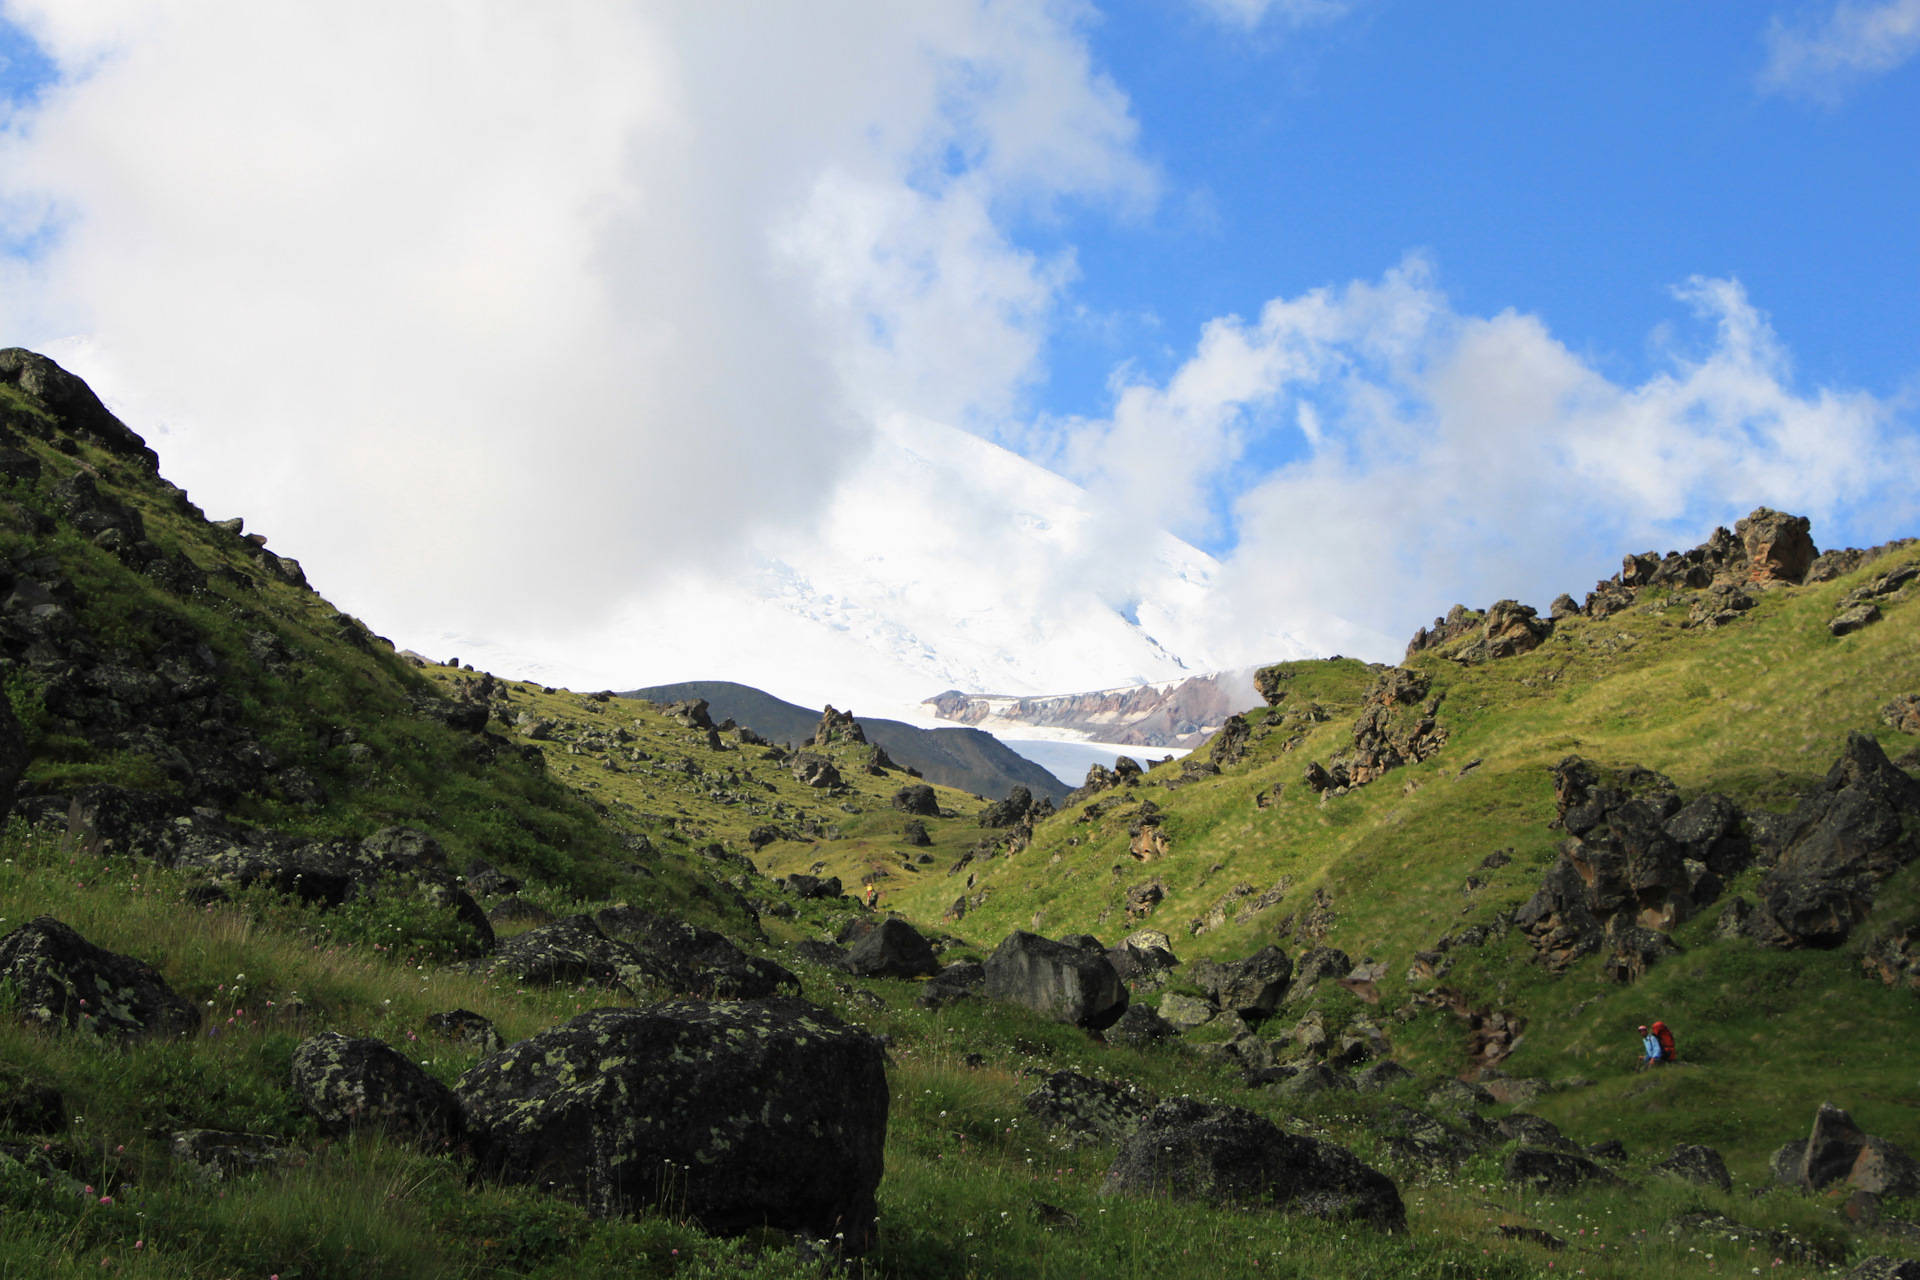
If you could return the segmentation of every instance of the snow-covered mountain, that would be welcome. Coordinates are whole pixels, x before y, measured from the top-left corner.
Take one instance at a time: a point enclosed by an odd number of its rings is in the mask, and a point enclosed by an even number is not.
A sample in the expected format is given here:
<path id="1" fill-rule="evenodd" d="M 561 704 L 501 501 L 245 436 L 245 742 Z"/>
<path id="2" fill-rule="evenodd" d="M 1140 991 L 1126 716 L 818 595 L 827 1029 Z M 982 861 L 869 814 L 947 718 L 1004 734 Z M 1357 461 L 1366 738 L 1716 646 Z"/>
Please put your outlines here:
<path id="1" fill-rule="evenodd" d="M 1175 537 L 1103 512 L 1081 487 L 976 435 L 923 420 L 893 418 L 878 432 L 868 455 L 837 489 L 821 518 L 808 531 L 761 537 L 752 559 L 733 568 L 692 574 L 623 604 L 610 624 L 589 633 L 555 637 L 505 613 L 487 635 L 448 633 L 402 636 L 402 642 L 437 657 L 459 656 L 491 670 L 576 687 L 628 688 L 693 679 L 723 678 L 749 684 L 803 705 L 851 704 L 862 713 L 934 723 L 922 700 L 945 689 L 1019 696 L 1174 681 L 1229 666 L 1310 656 L 1306 646 L 1287 634 L 1219 637 L 1218 561 Z"/>

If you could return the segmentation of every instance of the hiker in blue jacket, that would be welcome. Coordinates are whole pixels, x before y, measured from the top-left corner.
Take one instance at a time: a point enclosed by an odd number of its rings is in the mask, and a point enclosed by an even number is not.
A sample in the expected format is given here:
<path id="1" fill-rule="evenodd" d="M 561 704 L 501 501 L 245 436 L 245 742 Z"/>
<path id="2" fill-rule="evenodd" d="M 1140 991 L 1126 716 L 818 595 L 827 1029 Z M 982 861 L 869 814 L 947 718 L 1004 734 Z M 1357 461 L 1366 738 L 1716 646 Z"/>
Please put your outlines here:
<path id="1" fill-rule="evenodd" d="M 1658 1037 L 1643 1024 L 1638 1030 L 1643 1034 L 1644 1057 L 1639 1066 L 1643 1070 L 1652 1065 L 1656 1065 L 1663 1060 L 1662 1047 Z"/>

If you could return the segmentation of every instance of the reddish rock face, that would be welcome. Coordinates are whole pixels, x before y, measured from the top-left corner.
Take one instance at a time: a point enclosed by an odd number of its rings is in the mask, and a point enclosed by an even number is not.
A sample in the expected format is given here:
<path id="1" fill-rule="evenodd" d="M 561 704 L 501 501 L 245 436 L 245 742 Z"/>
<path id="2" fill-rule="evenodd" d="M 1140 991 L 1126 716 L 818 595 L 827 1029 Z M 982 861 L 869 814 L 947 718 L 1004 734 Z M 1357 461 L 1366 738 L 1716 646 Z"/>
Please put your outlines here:
<path id="1" fill-rule="evenodd" d="M 1735 530 L 1742 540 L 1750 565 L 1750 580 L 1756 582 L 1778 581 L 1799 584 L 1819 554 L 1810 537 L 1810 521 L 1805 517 L 1795 516 L 1762 507 L 1736 523 Z"/>

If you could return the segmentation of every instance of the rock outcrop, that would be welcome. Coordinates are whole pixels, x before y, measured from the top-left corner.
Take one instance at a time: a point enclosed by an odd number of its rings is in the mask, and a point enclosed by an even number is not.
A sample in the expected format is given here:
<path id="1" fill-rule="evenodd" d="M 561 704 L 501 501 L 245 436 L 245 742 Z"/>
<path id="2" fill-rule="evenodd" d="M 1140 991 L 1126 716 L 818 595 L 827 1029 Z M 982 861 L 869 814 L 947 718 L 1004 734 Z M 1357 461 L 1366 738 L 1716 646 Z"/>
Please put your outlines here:
<path id="1" fill-rule="evenodd" d="M 1718 895 L 1721 884 L 1751 861 L 1751 845 L 1743 836 L 1741 811 L 1723 797 L 1708 794 L 1684 805 L 1670 779 L 1639 767 L 1608 771 L 1578 757 L 1567 757 L 1554 770 L 1557 821 L 1569 835 L 1537 894 L 1517 912 L 1513 922 L 1529 936 L 1542 962 L 1558 973 L 1586 954 L 1610 950 L 1609 973 L 1619 981 L 1631 981 L 1675 948 L 1669 936 L 1673 929 Z"/>
<path id="2" fill-rule="evenodd" d="M 1920 1195 L 1920 1164 L 1894 1143 L 1865 1133 L 1846 1111 L 1823 1102 L 1816 1114 L 1809 1138 L 1787 1144 L 1774 1154 L 1771 1165 L 1775 1179 L 1787 1185 L 1810 1191 L 1821 1191 L 1840 1183 L 1876 1195 L 1907 1197 Z"/>
<path id="3" fill-rule="evenodd" d="M 782 998 L 724 1003 L 686 1001 L 586 1012 L 480 1063 L 460 1079 L 458 1093 L 482 1173 L 507 1183 L 538 1186 L 575 1201 L 599 1216 L 620 1216 L 658 1205 L 692 1218 L 711 1233 L 735 1234 L 765 1227 L 807 1234 L 848 1257 L 864 1253 L 872 1244 L 889 1101 L 881 1043 L 800 999 Z"/>
<path id="4" fill-rule="evenodd" d="M 1101 1081 L 1070 1071 L 1057 1071 L 1046 1077 L 1040 1086 L 1022 1100 L 1027 1113 L 1045 1127 L 1061 1131 L 1071 1146 L 1120 1140 L 1132 1132 L 1158 1101 L 1148 1092 L 1131 1083 Z"/>
<path id="5" fill-rule="evenodd" d="M 1872 735 L 1855 731 L 1820 789 L 1774 827 L 1768 844 L 1779 850 L 1759 889 L 1760 900 L 1747 928 L 1754 940 L 1773 947 L 1833 947 L 1843 943 L 1871 907 L 1879 885 L 1920 856 L 1920 847 L 1909 833 L 1920 820 L 1920 784 L 1892 764 Z"/>

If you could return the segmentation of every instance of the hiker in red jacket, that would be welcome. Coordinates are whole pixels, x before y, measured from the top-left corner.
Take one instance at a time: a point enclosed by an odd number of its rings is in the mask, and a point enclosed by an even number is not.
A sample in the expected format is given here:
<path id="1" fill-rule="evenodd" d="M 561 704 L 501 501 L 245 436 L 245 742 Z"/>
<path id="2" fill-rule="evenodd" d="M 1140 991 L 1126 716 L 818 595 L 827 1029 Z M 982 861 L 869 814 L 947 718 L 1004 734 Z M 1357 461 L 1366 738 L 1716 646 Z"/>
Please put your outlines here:
<path id="1" fill-rule="evenodd" d="M 1660 1049 L 1660 1062 L 1665 1063 L 1676 1062 L 1677 1054 L 1673 1032 L 1663 1021 L 1656 1020 L 1651 1026 L 1651 1032 L 1658 1042 Z"/>

